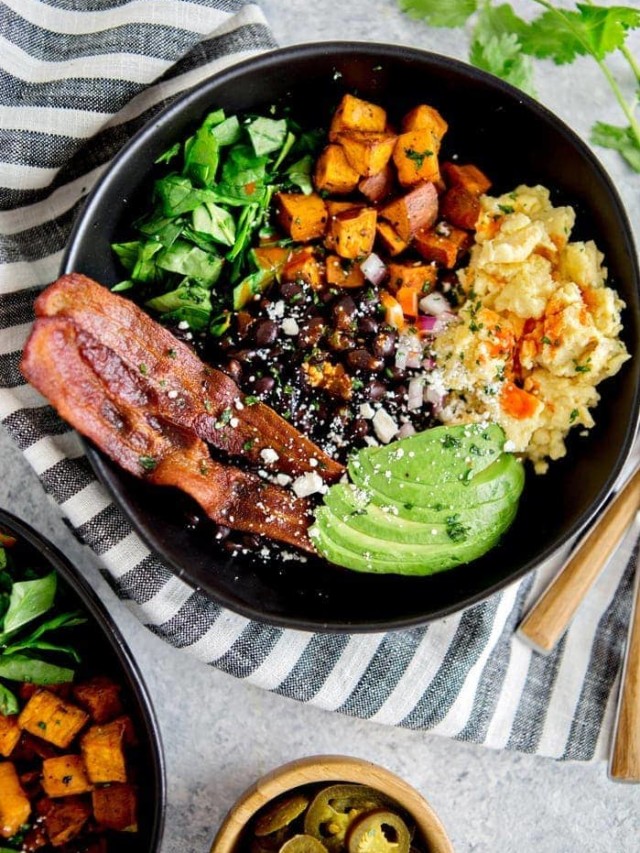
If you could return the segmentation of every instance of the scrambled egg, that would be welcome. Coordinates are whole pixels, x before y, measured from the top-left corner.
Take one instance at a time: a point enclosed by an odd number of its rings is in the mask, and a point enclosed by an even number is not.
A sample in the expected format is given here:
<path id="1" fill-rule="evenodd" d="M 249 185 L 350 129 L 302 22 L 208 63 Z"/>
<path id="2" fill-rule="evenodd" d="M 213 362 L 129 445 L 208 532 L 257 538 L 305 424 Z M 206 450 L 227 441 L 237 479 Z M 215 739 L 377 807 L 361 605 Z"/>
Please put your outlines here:
<path id="1" fill-rule="evenodd" d="M 595 423 L 589 410 L 600 400 L 596 387 L 600 381 L 615 374 L 629 355 L 619 336 L 622 326 L 619 314 L 624 305 L 613 289 L 605 286 L 606 276 L 602 255 L 593 242 L 568 242 L 576 216 L 572 207 L 553 207 L 546 188 L 522 186 L 498 198 L 483 196 L 476 237 L 468 267 L 458 274 L 465 299 L 456 318 L 434 341 L 435 373 L 432 382 L 446 393 L 440 419 L 447 424 L 490 419 L 503 425 L 511 449 L 531 459 L 538 474 L 546 472 L 549 459 L 558 459 L 566 454 L 565 439 L 571 427 L 591 428 Z"/>

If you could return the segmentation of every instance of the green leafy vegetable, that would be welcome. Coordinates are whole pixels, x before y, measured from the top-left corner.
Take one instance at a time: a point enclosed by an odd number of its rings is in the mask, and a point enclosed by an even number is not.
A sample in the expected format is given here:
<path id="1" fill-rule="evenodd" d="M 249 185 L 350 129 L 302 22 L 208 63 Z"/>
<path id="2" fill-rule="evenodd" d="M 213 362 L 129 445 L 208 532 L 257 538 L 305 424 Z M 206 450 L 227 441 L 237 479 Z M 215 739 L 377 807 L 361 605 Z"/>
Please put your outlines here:
<path id="1" fill-rule="evenodd" d="M 5 685 L 0 684 L 0 715 L 5 716 L 17 714 L 19 710 L 18 700 L 14 693 L 4 686 Z"/>
<path id="2" fill-rule="evenodd" d="M 478 0 L 436 0 L 399 0 L 400 8 L 412 17 L 426 20 L 431 26 L 440 27 L 458 27 L 463 25 L 478 7 Z"/>
<path id="3" fill-rule="evenodd" d="M 580 57 L 589 56 L 598 64 L 628 123 L 622 128 L 596 121 L 591 134 L 591 141 L 597 145 L 619 151 L 631 168 L 640 173 L 640 122 L 637 115 L 637 91 L 628 100 L 607 60 L 612 54 L 619 52 L 630 68 L 637 88 L 640 84 L 640 66 L 628 48 L 627 39 L 629 32 L 640 27 L 640 9 L 622 5 L 600 6 L 593 3 L 576 3 L 574 9 L 562 8 L 547 0 L 531 0 L 545 10 L 528 23 L 517 16 L 510 4 L 495 5 L 491 0 L 456 0 L 450 3 L 442 3 L 437 0 L 398 0 L 400 8 L 412 17 L 421 19 L 433 26 L 460 27 L 475 18 L 471 29 L 470 60 L 473 64 L 534 95 L 533 68 L 530 58 L 549 59 L 559 65 L 570 63 Z"/>
<path id="4" fill-rule="evenodd" d="M 155 161 L 169 167 L 155 182 L 147 211 L 132 224 L 136 237 L 112 246 L 127 275 L 113 290 L 126 293 L 169 323 L 184 322 L 193 330 L 217 337 L 229 326 L 232 309 L 254 292 L 262 292 L 276 278 L 257 269 L 250 252 L 259 233 L 261 241 L 273 233 L 270 204 L 275 191 L 301 191 L 307 194 L 313 192 L 312 173 L 314 157 L 323 142 L 320 131 L 305 132 L 291 119 L 275 115 L 227 116 L 223 110 L 212 110 L 186 140 L 177 142 Z"/>
<path id="5" fill-rule="evenodd" d="M 12 681 L 32 683 L 41 685 L 65 683 L 73 680 L 74 670 L 22 655 L 17 654 L 0 656 L 0 677 Z"/>
<path id="6" fill-rule="evenodd" d="M 0 570 L 0 625 L 3 629 L 0 635 L 0 714 L 4 715 L 18 713 L 18 702 L 14 693 L 3 681 L 11 681 L 47 684 L 66 682 L 73 679 L 74 669 L 56 664 L 56 659 L 61 656 L 69 657 L 75 662 L 79 662 L 79 654 L 72 644 L 59 639 L 60 631 L 80 625 L 87 621 L 85 615 L 77 610 L 56 612 L 57 602 L 57 576 L 54 571 L 38 578 L 37 571 L 16 566 L 11 556 L 3 552 L 5 558 Z M 50 654 L 56 655 L 52 661 L 47 659 Z"/>
<path id="7" fill-rule="evenodd" d="M 24 625 L 43 615 L 52 607 L 56 590 L 56 574 L 53 572 L 39 579 L 14 583 L 12 588 L 9 607 L 4 617 L 3 632 L 0 636 L 0 644 L 10 634 L 16 631 Z"/>

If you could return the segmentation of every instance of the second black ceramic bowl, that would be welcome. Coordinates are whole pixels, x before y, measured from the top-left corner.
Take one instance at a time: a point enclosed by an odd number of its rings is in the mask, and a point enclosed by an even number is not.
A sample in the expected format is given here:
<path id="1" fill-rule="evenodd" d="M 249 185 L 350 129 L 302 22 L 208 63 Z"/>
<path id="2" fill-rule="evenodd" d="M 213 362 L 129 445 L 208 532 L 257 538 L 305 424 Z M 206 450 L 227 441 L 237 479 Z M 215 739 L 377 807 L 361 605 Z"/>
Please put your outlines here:
<path id="1" fill-rule="evenodd" d="M 138 799 L 138 831 L 119 833 L 117 841 L 117 853 L 159 853 L 163 833 L 166 805 L 166 784 L 163 752 L 159 728 L 144 681 L 121 633 L 107 610 L 88 583 L 64 555 L 40 534 L 10 513 L 0 509 L 0 530 L 13 535 L 17 541 L 11 549 L 11 555 L 16 564 L 42 571 L 56 570 L 58 583 L 66 588 L 67 602 L 88 616 L 88 622 L 75 630 L 75 637 L 81 652 L 80 666 L 88 677 L 95 673 L 111 675 L 123 688 L 123 696 L 127 710 L 133 720 L 138 741 L 136 748 L 136 760 Z"/>
<path id="2" fill-rule="evenodd" d="M 274 102 L 289 104 L 295 117 L 312 127 L 325 125 L 343 92 L 356 93 L 386 107 L 393 122 L 419 102 L 436 106 L 449 123 L 442 156 L 476 164 L 492 178 L 497 193 L 523 183 L 549 186 L 555 204 L 570 203 L 578 210 L 574 239 L 594 239 L 605 255 L 611 282 L 626 302 L 624 339 L 631 353 L 638 353 L 639 320 L 638 267 L 629 224 L 614 187 L 587 146 L 566 126 L 536 102 L 506 84 L 460 62 L 402 47 L 354 43 L 308 44 L 280 50 L 232 67 L 198 86 L 167 109 L 137 135 L 116 158 L 89 199 L 75 229 L 63 265 L 63 272 L 82 272 L 109 286 L 123 277 L 110 249 L 111 242 L 130 237 L 129 227 L 150 191 L 156 157 L 194 128 L 208 111 L 220 107 L 231 112 L 269 107 Z M 225 555 L 206 533 L 187 530 L 180 502 L 129 477 L 92 449 L 90 461 L 147 543 L 182 577 L 228 607 L 250 617 L 285 626 L 318 630 L 374 631 L 417 625 L 475 603 L 531 570 L 588 522 L 605 500 L 630 449 L 635 431 L 638 405 L 639 360 L 635 357 L 612 379 L 601 385 L 602 399 L 595 414 L 597 424 L 587 438 L 572 436 L 567 457 L 554 463 L 544 478 L 529 472 L 518 515 L 502 544 L 477 562 L 425 579 L 362 575 L 334 568 L 319 560 L 279 567 L 255 562 L 249 557 Z"/>

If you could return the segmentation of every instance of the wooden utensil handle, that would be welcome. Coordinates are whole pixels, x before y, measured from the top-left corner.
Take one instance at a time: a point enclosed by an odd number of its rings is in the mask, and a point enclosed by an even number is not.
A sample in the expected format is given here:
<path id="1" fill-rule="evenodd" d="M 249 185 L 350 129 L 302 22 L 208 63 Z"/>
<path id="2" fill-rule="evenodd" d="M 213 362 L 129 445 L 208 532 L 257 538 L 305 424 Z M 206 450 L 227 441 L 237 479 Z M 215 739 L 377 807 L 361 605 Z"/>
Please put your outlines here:
<path id="1" fill-rule="evenodd" d="M 617 715 L 609 767 L 609 776 L 613 781 L 640 782 L 640 604 L 640 572 L 636 569 L 634 606 L 627 645 L 625 665 L 623 669 Z"/>
<path id="2" fill-rule="evenodd" d="M 581 602 L 622 537 L 640 506 L 640 469 L 638 469 L 617 494 L 573 553 L 563 568 L 522 622 L 518 630 L 518 635 L 536 650 L 548 654 L 554 647 L 566 629 Z"/>

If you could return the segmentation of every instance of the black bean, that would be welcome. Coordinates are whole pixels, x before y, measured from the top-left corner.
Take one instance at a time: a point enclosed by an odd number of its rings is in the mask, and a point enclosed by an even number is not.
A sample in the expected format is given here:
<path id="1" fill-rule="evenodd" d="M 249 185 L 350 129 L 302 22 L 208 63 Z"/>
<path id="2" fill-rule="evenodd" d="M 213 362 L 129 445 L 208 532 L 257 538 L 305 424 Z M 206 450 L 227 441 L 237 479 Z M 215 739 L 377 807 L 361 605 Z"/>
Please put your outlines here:
<path id="1" fill-rule="evenodd" d="M 237 358 L 232 358 L 227 361 L 224 370 L 234 381 L 239 382 L 242 377 L 242 366 L 240 362 Z"/>
<path id="2" fill-rule="evenodd" d="M 269 319 L 262 319 L 255 326 L 253 334 L 256 344 L 261 347 L 267 347 L 273 344 L 276 340 L 278 332 L 278 328 L 275 322 Z"/>
<path id="3" fill-rule="evenodd" d="M 348 430 L 350 438 L 355 439 L 361 439 L 369 434 L 369 422 L 363 418 L 356 418 L 351 423 Z"/>
<path id="4" fill-rule="evenodd" d="M 385 373 L 386 377 L 392 382 L 395 383 L 402 382 L 405 377 L 405 371 L 397 366 L 393 365 L 386 368 Z"/>
<path id="5" fill-rule="evenodd" d="M 374 379 L 365 386 L 364 393 L 365 397 L 370 400 L 375 402 L 383 400 L 386 396 L 387 392 L 387 388 L 383 382 Z"/>
<path id="6" fill-rule="evenodd" d="M 302 294 L 302 286 L 294 282 L 282 282 L 280 286 L 280 292 L 284 300 L 289 301 Z"/>
<path id="7" fill-rule="evenodd" d="M 219 541 L 223 541 L 230 535 L 231 531 L 229 527 L 222 525 L 218 525 L 215 535 L 215 539 Z"/>
<path id="8" fill-rule="evenodd" d="M 389 358 L 394 354 L 396 346 L 397 336 L 396 332 L 387 330 L 383 330 L 376 335 L 372 347 L 374 354 L 380 358 Z"/>
<path id="9" fill-rule="evenodd" d="M 332 314 L 335 325 L 337 329 L 351 331 L 356 311 L 356 305 L 354 301 L 350 296 L 347 295 L 342 297 L 333 305 Z"/>
<path id="10" fill-rule="evenodd" d="M 359 348 L 348 353 L 346 359 L 349 366 L 354 370 L 359 370 L 367 372 L 378 372 L 383 368 L 384 364 L 383 360 L 374 356 L 367 350 L 363 348 Z"/>
<path id="11" fill-rule="evenodd" d="M 297 340 L 300 347 L 306 349 L 315 347 L 318 343 L 326 330 L 325 321 L 320 317 L 313 317 L 302 325 L 299 332 Z"/>
<path id="12" fill-rule="evenodd" d="M 374 335 L 378 332 L 379 324 L 374 318 L 370 317 L 361 317 L 358 321 L 358 330 L 361 334 L 368 335 Z"/>
<path id="13" fill-rule="evenodd" d="M 270 376 L 265 376 L 257 379 L 253 384 L 253 389 L 257 395 L 265 395 L 271 392 L 275 385 L 275 379 Z"/>

